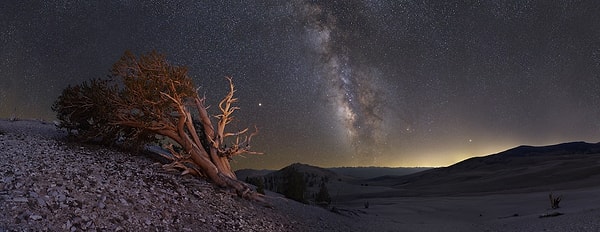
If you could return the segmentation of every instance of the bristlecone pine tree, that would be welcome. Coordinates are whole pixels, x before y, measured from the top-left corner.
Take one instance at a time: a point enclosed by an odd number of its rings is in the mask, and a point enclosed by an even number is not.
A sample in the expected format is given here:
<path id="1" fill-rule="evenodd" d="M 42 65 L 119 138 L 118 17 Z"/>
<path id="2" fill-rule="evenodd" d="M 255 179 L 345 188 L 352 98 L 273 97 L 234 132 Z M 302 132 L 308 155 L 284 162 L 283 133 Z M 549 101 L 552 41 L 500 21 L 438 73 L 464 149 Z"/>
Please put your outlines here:
<path id="1" fill-rule="evenodd" d="M 204 98 L 199 96 L 191 79 L 187 74 L 187 68 L 169 64 L 164 56 L 154 51 L 137 58 L 128 50 L 121 59 L 114 64 L 107 79 L 97 79 L 64 89 L 62 93 L 52 107 L 61 122 L 60 126 L 66 129 L 79 139 L 110 144 L 118 142 L 123 146 L 140 147 L 156 140 L 160 137 L 167 138 L 182 149 L 174 149 L 172 144 L 166 147 L 171 153 L 162 155 L 172 162 L 165 168 L 181 170 L 183 174 L 193 174 L 207 178 L 218 186 L 233 189 L 239 196 L 249 199 L 261 200 L 262 196 L 253 191 L 245 184 L 237 179 L 229 164 L 232 157 L 243 154 L 261 154 L 250 150 L 250 141 L 257 131 L 248 134 L 248 128 L 235 132 L 226 132 L 225 128 L 233 119 L 232 114 L 239 108 L 233 105 L 237 100 L 234 96 L 235 89 L 231 78 L 227 78 L 229 85 L 229 92 L 218 105 L 221 114 L 216 115 L 216 128 L 208 113 Z M 226 140 L 232 140 L 230 144 L 226 144 Z"/>

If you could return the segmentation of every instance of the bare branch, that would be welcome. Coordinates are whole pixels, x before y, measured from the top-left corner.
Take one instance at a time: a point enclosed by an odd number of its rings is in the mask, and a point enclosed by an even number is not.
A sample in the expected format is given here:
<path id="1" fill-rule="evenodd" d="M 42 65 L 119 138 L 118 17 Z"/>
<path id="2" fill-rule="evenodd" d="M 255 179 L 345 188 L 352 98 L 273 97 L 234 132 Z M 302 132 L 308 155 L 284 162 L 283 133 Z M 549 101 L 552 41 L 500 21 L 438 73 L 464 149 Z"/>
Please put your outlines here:
<path id="1" fill-rule="evenodd" d="M 250 144 L 252 137 L 258 134 L 258 129 L 255 125 L 255 131 L 248 136 L 245 136 L 243 140 L 241 142 L 240 139 L 240 135 L 248 131 L 248 129 L 247 128 L 240 133 L 236 135 L 236 139 L 234 143 L 229 147 L 223 147 L 219 148 L 219 154 L 222 156 L 227 157 L 230 159 L 235 156 L 246 154 L 255 155 L 259 155 L 263 154 L 263 153 L 251 151 L 251 147 Z"/>
<path id="2" fill-rule="evenodd" d="M 230 89 L 228 94 L 221 100 L 218 106 L 219 106 L 221 113 L 215 117 L 219 118 L 218 126 L 217 130 L 219 145 L 222 144 L 225 137 L 224 133 L 225 127 L 228 124 L 233 120 L 232 114 L 239 108 L 231 105 L 236 102 L 237 102 L 237 98 L 234 98 L 235 89 L 233 84 L 232 77 L 226 77 L 227 81 L 228 79 Z"/>
<path id="3" fill-rule="evenodd" d="M 191 174 L 206 177 L 218 186 L 235 189 L 239 196 L 259 196 L 251 193 L 247 186 L 237 180 L 228 160 L 236 155 L 261 153 L 250 151 L 250 141 L 258 130 L 248 135 L 248 128 L 235 132 L 225 133 L 225 127 L 234 120 L 233 113 L 240 108 L 233 105 L 239 100 L 234 97 L 235 88 L 231 77 L 226 77 L 229 84 L 229 92 L 218 104 L 219 112 L 216 131 L 205 106 L 205 98 L 200 98 L 191 78 L 187 74 L 187 68 L 172 65 L 167 62 L 164 55 L 154 52 L 138 57 L 134 56 L 131 52 L 127 52 L 112 66 L 110 80 L 96 80 L 66 89 L 53 106 L 53 110 L 59 113 L 57 118 L 66 123 L 60 123 L 67 128 L 82 131 L 89 137 L 103 137 L 109 139 L 125 135 L 134 143 L 144 144 L 156 140 L 156 134 L 168 137 L 184 150 L 176 152 L 172 144 L 166 147 L 170 154 L 158 154 L 172 162 L 164 166 L 166 169 L 182 171 L 182 174 Z M 196 125 L 190 109 L 196 107 L 201 126 Z M 227 148 L 224 143 L 226 137 L 232 137 L 233 145 Z"/>

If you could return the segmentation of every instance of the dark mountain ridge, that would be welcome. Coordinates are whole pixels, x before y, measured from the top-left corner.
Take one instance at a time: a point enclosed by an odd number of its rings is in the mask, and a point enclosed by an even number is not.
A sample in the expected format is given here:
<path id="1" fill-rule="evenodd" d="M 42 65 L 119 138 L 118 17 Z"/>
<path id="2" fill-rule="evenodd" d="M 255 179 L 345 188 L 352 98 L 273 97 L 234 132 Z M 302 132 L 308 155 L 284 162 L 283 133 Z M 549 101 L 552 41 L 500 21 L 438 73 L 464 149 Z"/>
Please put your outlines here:
<path id="1" fill-rule="evenodd" d="M 348 178 L 363 179 L 368 179 L 375 178 L 381 176 L 399 176 L 411 174 L 422 171 L 427 170 L 432 168 L 430 167 L 339 167 L 323 168 L 306 164 L 295 163 L 285 167 L 294 166 L 300 166 L 305 165 L 313 168 L 313 170 L 322 169 L 331 171 L 338 175 L 343 176 Z M 243 180 L 247 177 L 254 177 L 265 176 L 270 173 L 278 171 L 279 170 L 271 170 L 263 169 L 259 170 L 253 169 L 240 169 L 235 171 L 238 178 Z M 326 171 L 317 171 L 320 173 Z"/>
<path id="2" fill-rule="evenodd" d="M 322 185 L 329 186 L 332 181 L 341 181 L 343 177 L 332 171 L 327 169 L 300 163 L 295 163 L 276 171 L 269 171 L 267 170 L 259 171 L 248 169 L 244 169 L 236 171 L 237 178 L 244 180 L 249 183 L 256 185 L 258 192 L 259 187 L 282 194 L 289 198 L 305 203 L 313 202 Z"/>
<path id="3" fill-rule="evenodd" d="M 399 176 L 411 174 L 422 171 L 427 170 L 432 168 L 430 167 L 393 167 L 395 168 L 389 167 L 335 167 L 326 169 L 333 171 L 338 174 L 359 179 L 368 179 L 377 177 L 381 176 L 392 175 Z"/>
<path id="4" fill-rule="evenodd" d="M 404 176 L 384 176 L 371 179 L 372 184 L 391 187 L 403 190 L 398 194 L 407 195 L 426 195 L 430 192 L 439 192 L 442 188 L 444 193 L 452 195 L 504 191 L 516 191 L 526 189 L 532 189 L 548 191 L 566 186 L 583 187 L 577 184 L 582 180 L 596 177 L 597 181 L 587 181 L 588 184 L 600 184 L 600 143 L 572 142 L 554 145 L 537 147 L 531 146 L 521 146 L 488 156 L 471 158 L 447 167 L 432 169 Z"/>
<path id="5" fill-rule="evenodd" d="M 554 145 L 542 146 L 529 146 L 525 145 L 510 149 L 491 156 L 515 157 L 513 156 L 551 155 L 558 155 L 581 154 L 593 154 L 600 153 L 600 143 L 588 143 L 580 141 L 576 142 L 563 143 Z"/>

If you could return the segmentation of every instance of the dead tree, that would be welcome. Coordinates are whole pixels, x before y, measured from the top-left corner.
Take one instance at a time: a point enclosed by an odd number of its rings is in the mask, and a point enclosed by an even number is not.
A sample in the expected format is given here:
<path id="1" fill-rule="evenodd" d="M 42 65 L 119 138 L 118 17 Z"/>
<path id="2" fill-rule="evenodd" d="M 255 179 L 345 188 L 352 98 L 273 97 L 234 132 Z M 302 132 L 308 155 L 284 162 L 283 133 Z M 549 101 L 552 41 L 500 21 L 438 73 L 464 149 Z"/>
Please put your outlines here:
<path id="1" fill-rule="evenodd" d="M 559 206 L 561 199 L 562 201 L 562 196 L 554 197 L 552 193 L 549 194 L 549 199 L 551 204 L 551 208 L 554 209 L 560 208 L 560 206 Z"/>
<path id="2" fill-rule="evenodd" d="M 234 132 L 226 132 L 226 127 L 233 119 L 232 114 L 239 108 L 233 105 L 238 101 L 234 96 L 235 90 L 232 79 L 228 76 L 229 92 L 218 105 L 220 113 L 214 117 L 216 121 L 215 128 L 205 105 L 205 98 L 199 96 L 191 78 L 187 74 L 187 68 L 169 64 L 163 55 L 154 52 L 137 58 L 130 52 L 126 52 L 122 58 L 113 65 L 108 79 L 96 80 L 76 86 L 66 88 L 53 106 L 63 127 L 69 130 L 77 131 L 77 136 L 89 140 L 114 141 L 118 138 L 123 139 L 132 144 L 140 145 L 156 139 L 156 135 L 164 136 L 183 149 L 176 151 L 172 145 L 165 147 L 172 153 L 164 156 L 171 161 L 165 168 L 182 170 L 182 174 L 193 174 L 205 177 L 218 186 L 234 189 L 238 195 L 245 198 L 257 199 L 261 196 L 255 193 L 245 184 L 237 179 L 229 163 L 234 156 L 245 154 L 261 154 L 250 150 L 250 143 L 257 130 L 251 133 L 246 129 Z"/>

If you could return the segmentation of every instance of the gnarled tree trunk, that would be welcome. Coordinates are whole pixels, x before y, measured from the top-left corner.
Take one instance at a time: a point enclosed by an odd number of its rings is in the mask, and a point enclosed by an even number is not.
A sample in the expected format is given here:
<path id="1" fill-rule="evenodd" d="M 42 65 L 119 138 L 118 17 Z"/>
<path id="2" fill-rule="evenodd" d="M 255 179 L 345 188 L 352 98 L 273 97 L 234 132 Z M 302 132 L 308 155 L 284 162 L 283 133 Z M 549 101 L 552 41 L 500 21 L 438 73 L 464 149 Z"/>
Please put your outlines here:
<path id="1" fill-rule="evenodd" d="M 169 64 L 163 55 L 153 52 L 138 59 L 131 52 L 127 52 L 112 68 L 110 78 L 105 80 L 93 80 L 90 84 L 84 83 L 79 86 L 67 87 L 53 106 L 65 128 L 79 131 L 80 136 L 90 138 L 101 138 L 108 141 L 124 137 L 133 144 L 142 144 L 154 139 L 151 134 L 161 135 L 169 138 L 183 149 L 177 153 L 171 144 L 168 148 L 171 154 L 162 156 L 172 161 L 165 168 L 181 170 L 186 173 L 204 176 L 219 186 L 234 189 L 241 197 L 257 199 L 261 196 L 254 192 L 245 184 L 237 179 L 228 162 L 235 156 L 242 154 L 261 154 L 250 150 L 250 140 L 257 132 L 248 134 L 248 129 L 232 133 L 225 132 L 225 127 L 234 119 L 232 115 L 238 108 L 232 105 L 238 100 L 234 96 L 235 90 L 232 79 L 228 77 L 229 92 L 219 104 L 220 114 L 213 117 L 217 118 L 216 131 L 205 104 L 205 99 L 199 97 L 191 79 L 187 74 L 187 68 Z M 234 141 L 225 147 L 226 137 Z M 192 112 L 197 112 L 198 119 L 194 119 Z"/>
<path id="2" fill-rule="evenodd" d="M 250 190 L 246 184 L 238 180 L 231 168 L 229 161 L 233 156 L 247 153 L 256 154 L 260 153 L 250 151 L 249 143 L 253 134 L 248 136 L 240 142 L 239 136 L 247 132 L 247 129 L 237 133 L 224 133 L 225 125 L 231 121 L 231 115 L 237 108 L 231 107 L 231 103 L 238 100 L 232 97 L 235 89 L 231 78 L 227 78 L 230 86 L 230 92 L 221 102 L 219 107 L 223 114 L 217 115 L 219 122 L 219 126 L 216 134 L 203 100 L 196 96 L 193 101 L 192 107 L 195 107 L 199 115 L 205 137 L 208 138 L 209 146 L 205 146 L 199 138 L 190 113 L 183 103 L 170 96 L 168 97 L 178 105 L 179 114 L 183 116 L 179 118 L 179 125 L 177 128 L 177 133 L 156 131 L 156 133 L 166 136 L 172 139 L 182 146 L 189 157 L 183 155 L 169 156 L 175 166 L 179 167 L 190 173 L 196 172 L 207 177 L 220 187 L 230 187 L 236 190 L 237 194 L 246 198 L 257 198 L 256 193 Z M 224 137 L 237 136 L 236 142 L 229 148 L 224 148 Z M 179 164 L 192 163 L 199 167 L 200 171 L 192 170 L 189 166 Z M 204 147 L 209 147 L 208 152 Z M 172 149 L 170 153 L 176 153 Z"/>

